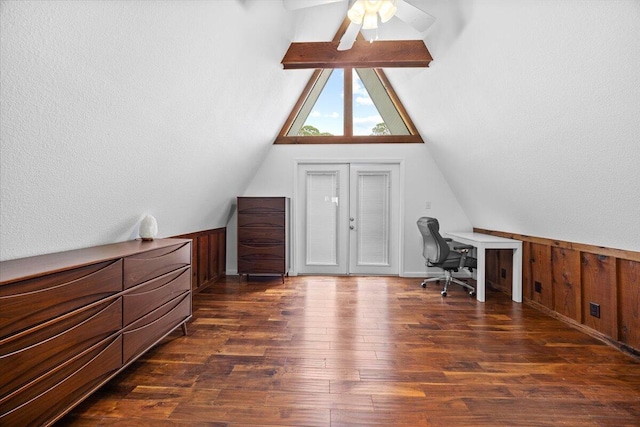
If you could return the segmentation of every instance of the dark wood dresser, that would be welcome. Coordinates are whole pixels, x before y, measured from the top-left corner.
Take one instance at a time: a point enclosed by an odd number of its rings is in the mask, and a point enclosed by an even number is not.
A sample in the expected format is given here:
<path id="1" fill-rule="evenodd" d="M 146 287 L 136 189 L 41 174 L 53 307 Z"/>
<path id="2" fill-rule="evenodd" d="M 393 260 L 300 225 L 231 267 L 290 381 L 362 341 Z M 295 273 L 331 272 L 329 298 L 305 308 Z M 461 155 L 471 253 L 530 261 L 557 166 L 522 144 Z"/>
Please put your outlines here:
<path id="1" fill-rule="evenodd" d="M 281 275 L 284 284 L 284 276 L 288 274 L 290 258 L 289 254 L 290 246 L 289 242 L 290 236 L 290 199 L 285 197 L 238 197 L 238 272 L 239 276 L 252 274 L 259 275 Z"/>
<path id="2" fill-rule="evenodd" d="M 186 335 L 186 323 L 191 317 L 191 239 L 158 239 L 144 242 L 139 240 L 1 262 L 0 267 L 0 426 L 25 426 L 50 425 L 180 325 Z"/>

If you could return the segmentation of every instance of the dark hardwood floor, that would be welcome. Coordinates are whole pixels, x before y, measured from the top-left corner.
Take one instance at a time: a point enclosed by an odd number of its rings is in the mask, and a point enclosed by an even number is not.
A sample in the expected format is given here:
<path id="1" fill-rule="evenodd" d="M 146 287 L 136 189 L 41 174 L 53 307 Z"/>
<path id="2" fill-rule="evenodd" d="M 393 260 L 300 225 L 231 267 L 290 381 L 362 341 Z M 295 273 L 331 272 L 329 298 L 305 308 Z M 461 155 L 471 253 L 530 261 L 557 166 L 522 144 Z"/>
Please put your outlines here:
<path id="1" fill-rule="evenodd" d="M 184 338 L 178 330 L 62 419 L 59 425 L 70 426 L 358 426 L 640 426 L 640 361 L 524 304 L 513 303 L 506 294 L 487 291 L 487 303 L 479 303 L 456 286 L 443 299 L 436 284 L 422 290 L 419 279 L 369 277 L 365 278 L 291 277 L 282 285 L 280 278 L 253 278 L 248 282 L 232 277 L 194 296 L 194 317 Z"/>

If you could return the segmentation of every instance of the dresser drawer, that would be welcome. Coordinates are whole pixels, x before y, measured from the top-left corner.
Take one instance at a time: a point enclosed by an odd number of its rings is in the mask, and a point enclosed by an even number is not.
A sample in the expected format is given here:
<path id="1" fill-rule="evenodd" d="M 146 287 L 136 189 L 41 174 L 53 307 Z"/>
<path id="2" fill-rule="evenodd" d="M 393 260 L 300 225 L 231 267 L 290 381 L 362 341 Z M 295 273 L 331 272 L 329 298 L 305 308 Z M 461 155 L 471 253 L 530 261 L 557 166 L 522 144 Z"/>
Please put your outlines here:
<path id="1" fill-rule="evenodd" d="M 285 212 L 286 206 L 285 207 L 286 199 L 283 197 L 238 197 L 238 213 L 261 213 L 278 212 L 280 213 Z"/>
<path id="2" fill-rule="evenodd" d="M 127 326 L 155 309 L 186 291 L 190 290 L 191 284 L 191 272 L 190 268 L 183 268 L 183 269 L 161 276 L 133 289 L 123 297 L 123 320 L 124 326 Z"/>
<path id="3" fill-rule="evenodd" d="M 190 265 L 191 259 L 191 247 L 189 242 L 160 249 L 145 252 L 124 258 L 124 288 L 127 289 L 131 287 L 170 272 Z"/>
<path id="4" fill-rule="evenodd" d="M 251 246 L 252 245 L 266 245 L 285 244 L 286 239 L 284 230 L 280 229 L 256 227 L 247 227 L 243 228 L 238 228 L 238 240 L 239 244 Z"/>
<path id="5" fill-rule="evenodd" d="M 160 307 L 128 326 L 123 332 L 123 357 L 124 365 L 128 363 L 182 323 L 190 318 L 191 314 L 191 293 L 187 292 L 182 296 L 178 297 Z"/>
<path id="6" fill-rule="evenodd" d="M 90 265 L 72 270 L 0 286 L 0 338 L 13 334 L 74 310 L 81 307 L 122 291 L 122 261 L 118 260 Z"/>
<path id="7" fill-rule="evenodd" d="M 275 245 L 250 245 L 238 244 L 238 258 L 244 260 L 285 260 L 285 247 L 283 244 Z"/>
<path id="8" fill-rule="evenodd" d="M 119 335 L 114 338 L 106 340 L 80 356 L 72 360 L 60 370 L 36 381 L 21 393 L 17 393 L 0 400 L 0 426 L 32 426 L 45 424 L 60 416 L 64 409 L 73 405 L 111 376 L 122 366 L 122 339 Z M 21 406 L 19 410 L 13 410 Z"/>
<path id="9" fill-rule="evenodd" d="M 0 365 L 3 369 L 0 373 L 0 397 L 25 384 L 68 361 L 70 354 L 79 354 L 121 329 L 122 325 L 122 298 L 118 299 L 84 310 L 50 325 L 46 328 L 36 329 L 32 333 L 22 334 L 14 339 L 10 338 L 0 342 Z"/>
<path id="10" fill-rule="evenodd" d="M 267 213 L 263 214 L 248 214 L 242 215 L 238 217 L 238 227 L 255 227 L 274 228 L 278 228 L 283 229 L 285 226 L 285 216 L 281 213 Z"/>
<path id="11" fill-rule="evenodd" d="M 248 274 L 252 273 L 259 274 L 275 274 L 279 275 L 286 274 L 285 260 L 259 259 L 247 259 L 243 258 L 238 260 L 238 274 Z"/>

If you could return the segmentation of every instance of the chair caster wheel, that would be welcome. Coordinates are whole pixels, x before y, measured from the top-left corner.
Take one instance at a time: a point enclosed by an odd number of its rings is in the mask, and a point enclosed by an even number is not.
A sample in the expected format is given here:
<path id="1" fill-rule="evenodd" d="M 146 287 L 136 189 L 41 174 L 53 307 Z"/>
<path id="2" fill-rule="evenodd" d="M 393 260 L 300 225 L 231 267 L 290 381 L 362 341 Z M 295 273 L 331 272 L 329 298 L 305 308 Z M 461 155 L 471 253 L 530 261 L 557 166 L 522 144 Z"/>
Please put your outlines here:
<path id="1" fill-rule="evenodd" d="M 476 292 L 474 291 L 470 291 L 469 294 L 469 296 L 474 297 L 476 294 Z"/>
<path id="2" fill-rule="evenodd" d="M 441 294 L 444 298 L 445 297 L 447 296 L 447 292 L 443 290 L 442 292 L 441 290 Z"/>
<path id="3" fill-rule="evenodd" d="M 421 284 L 422 288 L 426 288 L 427 284 L 425 283 L 423 283 Z"/>

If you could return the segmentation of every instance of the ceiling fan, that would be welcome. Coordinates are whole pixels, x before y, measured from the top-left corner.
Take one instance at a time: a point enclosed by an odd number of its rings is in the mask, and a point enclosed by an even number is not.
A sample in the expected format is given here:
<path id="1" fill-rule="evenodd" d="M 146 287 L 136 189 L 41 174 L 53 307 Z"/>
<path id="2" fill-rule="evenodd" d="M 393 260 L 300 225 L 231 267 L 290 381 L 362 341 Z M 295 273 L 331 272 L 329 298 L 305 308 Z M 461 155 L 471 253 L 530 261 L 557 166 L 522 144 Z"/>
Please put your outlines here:
<path id="1" fill-rule="evenodd" d="M 435 21 L 435 17 L 418 7 L 405 0 L 282 0 L 286 9 L 295 10 L 332 3 L 344 2 L 348 7 L 347 15 L 351 22 L 340 41 L 338 50 L 346 50 L 351 49 L 361 29 L 365 30 L 376 29 L 379 21 L 385 23 L 394 16 L 407 23 L 421 33 L 427 30 Z"/>

